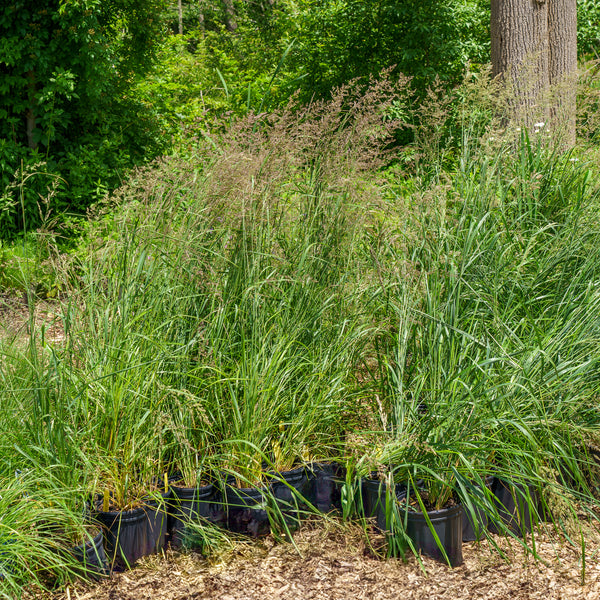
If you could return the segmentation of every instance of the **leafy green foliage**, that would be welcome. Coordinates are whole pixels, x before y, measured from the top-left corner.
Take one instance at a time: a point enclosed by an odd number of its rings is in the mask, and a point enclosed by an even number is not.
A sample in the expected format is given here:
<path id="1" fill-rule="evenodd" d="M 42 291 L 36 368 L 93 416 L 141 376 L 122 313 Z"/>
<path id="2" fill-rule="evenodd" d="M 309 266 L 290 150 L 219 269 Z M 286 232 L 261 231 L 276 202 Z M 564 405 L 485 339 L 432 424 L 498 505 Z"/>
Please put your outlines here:
<path id="1" fill-rule="evenodd" d="M 422 98 L 424 90 L 436 80 L 446 88 L 459 80 L 470 62 L 473 72 L 489 60 L 489 4 L 483 0 L 428 0 L 416 3 L 405 0 L 324 0 L 232 1 L 233 13 L 229 14 L 224 2 L 183 1 L 183 37 L 169 36 L 162 45 L 165 20 L 175 33 L 179 27 L 176 3 L 165 0 L 110 0 L 55 0 L 39 8 L 24 0 L 10 0 L 0 10 L 0 237 L 50 221 L 63 219 L 69 211 L 80 212 L 118 184 L 125 170 L 186 140 L 190 125 L 211 117 L 280 107 L 300 88 L 302 100 L 328 96 L 332 89 L 357 77 L 369 77 L 390 68 L 413 78 L 413 85 Z M 596 2 L 578 0 L 579 52 L 588 56 L 596 52 L 600 19 Z M 47 174 L 33 178 L 24 194 L 15 194 L 12 185 L 34 170 Z M 160 47 L 159 67 L 147 73 Z"/>
<path id="2" fill-rule="evenodd" d="M 298 49 L 295 55 L 294 67 L 298 75 L 303 76 L 302 85 L 307 95 L 315 93 L 322 97 L 335 87 L 355 77 L 377 75 L 386 68 L 394 66 L 396 71 L 415 78 L 416 87 L 421 88 L 438 78 L 447 82 L 458 81 L 468 60 L 484 62 L 489 44 L 486 38 L 486 16 L 482 3 L 457 1 L 443 2 L 432 0 L 417 3 L 406 1 L 379 0 L 369 3 L 358 0 L 346 0 L 339 2 L 314 0 L 302 3 L 304 23 L 298 34 Z"/>
<path id="3" fill-rule="evenodd" d="M 62 175 L 62 184 L 56 190 L 52 208 L 56 213 L 68 210 L 80 211 L 96 198 L 98 186 L 114 186 L 123 168 L 141 160 L 148 149 L 155 151 L 158 145 L 145 116 L 141 115 L 142 107 L 129 99 L 127 93 L 134 75 L 139 75 L 149 66 L 161 28 L 160 12 L 163 0 L 148 0 L 142 3 L 117 0 L 108 2 L 54 0 L 43 7 L 21 0 L 4 4 L 0 12 L 1 41 L 0 46 L 0 138 L 2 145 L 0 182 L 3 191 L 28 168 L 43 161 L 45 171 Z M 23 197 L 3 200 L 0 218 L 0 235 L 9 235 L 17 230 L 38 225 L 40 220 L 37 202 L 47 195 L 47 180 Z"/>
<path id="4" fill-rule="evenodd" d="M 300 89 L 303 101 L 316 97 L 326 97 L 335 88 L 356 78 L 375 75 L 394 66 L 396 74 L 402 72 L 414 78 L 414 86 L 421 91 L 438 78 L 446 85 L 459 80 L 469 60 L 479 63 L 486 61 L 489 50 L 488 29 L 489 11 L 481 0 L 446 4 L 432 0 L 415 8 L 411 3 L 383 2 L 330 1 L 278 2 L 269 7 L 255 3 L 236 3 L 236 32 L 225 31 L 223 12 L 215 5 L 203 8 L 203 28 L 197 26 L 197 4 L 184 4 L 184 36 L 171 36 L 163 49 L 158 66 L 139 86 L 141 96 L 163 119 L 163 127 L 177 138 L 190 123 L 229 111 L 240 114 L 253 110 L 259 112 L 281 106 Z M 177 30 L 175 16 L 171 13 L 172 30 Z"/>
<path id="5" fill-rule="evenodd" d="M 592 58 L 600 59 L 600 5 L 593 0 L 577 0 L 577 4 L 578 52 L 579 56 L 591 55 Z"/>

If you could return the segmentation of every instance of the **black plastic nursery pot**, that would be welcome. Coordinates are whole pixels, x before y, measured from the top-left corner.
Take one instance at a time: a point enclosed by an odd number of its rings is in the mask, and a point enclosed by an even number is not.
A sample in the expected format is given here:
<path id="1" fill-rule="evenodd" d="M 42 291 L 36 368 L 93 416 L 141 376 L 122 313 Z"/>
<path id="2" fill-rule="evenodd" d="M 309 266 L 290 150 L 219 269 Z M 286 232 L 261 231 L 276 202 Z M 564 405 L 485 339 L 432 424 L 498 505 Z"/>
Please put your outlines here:
<path id="1" fill-rule="evenodd" d="M 523 536 L 531 532 L 534 525 L 538 520 L 537 508 L 539 504 L 539 494 L 537 488 L 532 484 L 525 484 L 510 482 L 495 477 L 492 489 L 497 512 L 501 520 L 512 533 Z M 487 529 L 494 533 L 501 533 L 502 529 L 491 520 Z"/>
<path id="2" fill-rule="evenodd" d="M 190 488 L 172 486 L 172 495 L 169 505 L 169 520 L 170 542 L 174 547 L 181 547 L 185 535 L 187 523 L 199 523 L 206 521 L 224 527 L 226 523 L 226 515 L 220 490 L 212 484 L 208 484 Z"/>
<path id="3" fill-rule="evenodd" d="M 121 511 L 98 511 L 94 516 L 95 520 L 102 526 L 104 532 L 106 552 L 111 570 L 123 570 L 130 567 L 141 558 L 159 551 L 165 546 L 167 531 L 167 512 L 164 504 L 170 496 L 170 492 L 161 495 L 164 501 L 159 504 L 156 500 L 147 499 L 143 506 L 131 510 Z"/>
<path id="4" fill-rule="evenodd" d="M 94 538 L 83 543 L 75 547 L 70 550 L 71 554 L 80 562 L 83 568 L 82 570 L 84 575 L 91 579 L 98 579 L 109 574 L 109 569 L 107 556 L 104 547 L 104 536 L 101 529 Z"/>
<path id="5" fill-rule="evenodd" d="M 266 508 L 266 488 L 238 488 L 228 481 L 225 485 L 224 505 L 227 527 L 232 532 L 255 537 L 270 534 L 270 524 Z"/>
<path id="6" fill-rule="evenodd" d="M 406 519 L 405 533 L 412 541 L 417 551 L 441 562 L 449 563 L 452 568 L 463 563 L 462 548 L 463 507 L 459 504 L 455 505 L 441 510 L 429 511 L 425 513 L 406 510 L 400 517 Z M 439 544 L 434 535 L 433 530 L 439 540 Z M 442 551 L 440 546 L 444 549 L 447 559 Z"/>
<path id="7" fill-rule="evenodd" d="M 299 525 L 300 520 L 305 512 L 307 507 L 306 500 L 310 494 L 310 482 L 306 468 L 303 466 L 291 470 L 270 474 L 271 483 L 270 487 L 274 498 L 286 521 L 287 525 L 295 527 Z"/>
<path id="8" fill-rule="evenodd" d="M 363 477 L 360 481 L 360 494 L 362 506 L 362 515 L 366 518 L 375 518 L 376 525 L 379 530 L 383 531 L 387 530 L 386 517 L 386 503 L 389 499 L 394 501 L 405 490 L 405 486 L 401 484 L 396 484 L 393 496 L 388 494 L 386 481 L 377 479 L 375 473 L 370 477 Z"/>
<path id="9" fill-rule="evenodd" d="M 485 533 L 488 528 L 489 518 L 486 511 L 473 503 L 473 511 L 469 510 L 468 506 L 463 501 L 463 521 L 462 538 L 463 542 L 480 541 L 485 537 Z M 488 490 L 492 490 L 495 479 L 493 476 L 486 476 L 484 483 Z M 479 496 L 483 496 L 483 491 L 479 485 L 474 485 L 474 493 Z"/>
<path id="10" fill-rule="evenodd" d="M 307 468 L 308 479 L 309 479 L 307 500 L 316 508 L 321 512 L 326 513 L 341 508 L 341 488 L 344 481 L 344 468 L 340 465 L 336 463 L 314 463 Z"/>
<path id="11" fill-rule="evenodd" d="M 282 508 L 293 508 L 310 494 L 310 480 L 306 468 L 303 466 L 290 470 L 270 474 L 271 484 L 271 488 L 274 496 Z"/>

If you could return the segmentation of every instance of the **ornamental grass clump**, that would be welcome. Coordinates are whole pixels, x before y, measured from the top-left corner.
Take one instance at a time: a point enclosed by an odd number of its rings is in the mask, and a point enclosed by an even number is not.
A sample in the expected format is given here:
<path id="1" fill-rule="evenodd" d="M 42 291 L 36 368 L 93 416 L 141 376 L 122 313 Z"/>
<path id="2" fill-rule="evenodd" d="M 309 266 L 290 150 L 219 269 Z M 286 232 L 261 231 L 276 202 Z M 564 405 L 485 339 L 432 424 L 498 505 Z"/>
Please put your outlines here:
<path id="1" fill-rule="evenodd" d="M 13 473 L 11 477 L 4 475 L 0 489 L 0 596 L 9 599 L 20 597 L 25 591 L 33 593 L 71 581 L 85 573 L 73 554 L 74 547 L 90 540 L 94 533 L 86 522 L 83 503 L 75 490 L 65 488 L 50 475 L 32 469 L 27 472 Z"/>
<path id="2" fill-rule="evenodd" d="M 3 396 L 18 428 L 3 421 L 3 448 L 20 450 L 7 462 L 7 472 L 20 468 L 51 469 L 59 482 L 108 500 L 111 507 L 129 508 L 142 501 L 152 483 L 178 471 L 191 481 L 199 471 L 254 470 L 253 465 L 279 470 L 338 452 L 344 438 L 346 416 L 353 412 L 353 368 L 371 325 L 361 309 L 362 228 L 370 212 L 362 210 L 381 201 L 373 177 L 395 123 L 381 120 L 392 93 L 388 84 L 377 84 L 364 97 L 346 89 L 330 103 L 318 103 L 300 113 L 291 110 L 263 121 L 249 118 L 198 151 L 198 162 L 190 166 L 169 159 L 137 175 L 97 212 L 87 228 L 85 242 L 63 263 L 60 286 L 69 293 L 62 305 L 63 342 L 50 346 L 32 318 L 28 348 L 3 343 Z"/>
<path id="3" fill-rule="evenodd" d="M 437 507 L 450 493 L 462 498 L 470 480 L 482 481 L 489 473 L 515 484 L 548 489 L 573 505 L 574 498 L 589 504 L 596 502 L 587 475 L 592 465 L 584 439 L 599 426 L 596 413 L 589 408 L 591 399 L 598 397 L 598 361 L 600 260 L 597 252 L 600 230 L 590 217 L 598 209 L 598 187 L 588 168 L 522 134 L 516 148 L 512 136 L 505 148 L 492 157 L 463 155 L 460 170 L 434 203 L 430 201 L 425 212 L 415 214 L 416 227 L 422 227 L 419 244 L 410 244 L 410 256 L 418 271 L 413 284 L 398 282 L 402 292 L 391 306 L 397 320 L 389 350 L 378 357 L 387 370 L 388 394 L 378 400 L 377 408 L 387 407 L 379 457 L 388 468 L 404 472 L 404 479 L 420 480 Z M 481 504 L 492 520 L 500 516 L 487 501 Z M 444 466 L 436 463 L 448 456 L 456 457 Z"/>

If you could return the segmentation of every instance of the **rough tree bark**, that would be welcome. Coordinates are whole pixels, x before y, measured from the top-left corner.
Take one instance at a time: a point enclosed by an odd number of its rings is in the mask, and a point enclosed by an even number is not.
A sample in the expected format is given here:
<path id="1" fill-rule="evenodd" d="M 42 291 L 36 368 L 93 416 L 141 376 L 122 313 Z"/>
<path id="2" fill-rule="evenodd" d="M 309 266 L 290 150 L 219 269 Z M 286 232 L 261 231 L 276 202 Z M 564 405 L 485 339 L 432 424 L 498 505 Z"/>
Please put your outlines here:
<path id="1" fill-rule="evenodd" d="M 235 20 L 235 9 L 233 4 L 233 0 L 222 0 L 225 8 L 225 23 L 226 29 L 230 32 L 234 32 L 237 28 L 237 24 Z"/>
<path id="2" fill-rule="evenodd" d="M 523 121 L 530 126 L 539 121 L 546 123 L 551 119 L 554 125 L 561 123 L 564 132 L 566 145 L 572 145 L 575 140 L 575 82 L 577 67 L 576 22 L 576 0 L 491 0 L 491 50 L 493 74 L 504 76 L 512 86 L 514 96 L 511 108 L 514 117 Z"/>
<path id="3" fill-rule="evenodd" d="M 182 0 L 178 0 L 178 29 L 179 35 L 183 35 L 183 17 Z"/>
<path id="4" fill-rule="evenodd" d="M 202 35 L 204 35 L 205 29 L 204 2 L 201 0 L 198 3 L 198 23 L 199 31 L 200 31 Z"/>
<path id="5" fill-rule="evenodd" d="M 575 145 L 576 121 L 576 90 L 577 68 L 577 19 L 576 0 L 549 0 L 549 73 L 550 85 L 553 86 L 554 100 L 551 107 L 551 121 L 563 123 L 565 137 L 564 144 L 569 147 Z"/>

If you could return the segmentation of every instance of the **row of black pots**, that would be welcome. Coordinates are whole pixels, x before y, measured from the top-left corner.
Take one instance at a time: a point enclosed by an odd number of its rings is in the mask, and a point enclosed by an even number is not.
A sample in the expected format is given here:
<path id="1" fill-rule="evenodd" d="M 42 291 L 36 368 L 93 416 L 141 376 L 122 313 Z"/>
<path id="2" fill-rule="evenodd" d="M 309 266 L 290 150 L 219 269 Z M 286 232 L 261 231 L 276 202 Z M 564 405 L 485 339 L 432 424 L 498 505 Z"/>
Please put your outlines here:
<path id="1" fill-rule="evenodd" d="M 325 463 L 319 463 L 285 472 L 266 474 L 269 481 L 267 485 L 255 488 L 251 487 L 240 488 L 235 486 L 232 480 L 226 479 L 222 486 L 210 484 L 199 488 L 173 488 L 174 494 L 170 512 L 171 541 L 175 546 L 180 545 L 185 533 L 185 523 L 206 520 L 236 533 L 257 537 L 268 534 L 271 529 L 271 521 L 278 516 L 283 517 L 286 526 L 291 529 L 297 526 L 302 516 L 308 510 L 309 505 L 325 513 L 340 507 L 341 469 L 337 464 Z M 276 510 L 269 510 L 269 504 L 273 499 L 276 504 Z"/>
<path id="2" fill-rule="evenodd" d="M 100 496 L 93 502 L 92 521 L 103 529 L 93 540 L 74 548 L 72 552 L 84 566 L 89 576 L 96 577 L 111 571 L 129 569 L 139 558 L 161 551 L 169 540 L 174 547 L 181 546 L 186 535 L 186 524 L 208 522 L 236 533 L 257 537 L 269 533 L 274 513 L 282 516 L 287 527 L 294 528 L 309 505 L 324 513 L 340 507 L 341 469 L 337 464 L 319 463 L 282 473 L 273 473 L 267 476 L 270 480 L 268 486 L 256 488 L 237 488 L 230 477 L 217 484 L 210 484 L 192 488 L 173 486 L 159 500 L 147 499 L 141 507 L 123 511 L 103 511 Z M 278 510 L 266 510 L 273 500 Z"/>
<path id="3" fill-rule="evenodd" d="M 507 529 L 518 535 L 524 535 L 531 532 L 538 515 L 539 497 L 535 486 L 508 482 L 494 477 L 487 477 L 485 483 L 491 493 L 495 509 L 504 526 L 489 521 L 488 512 L 475 504 L 465 511 L 461 503 L 443 509 L 425 513 L 408 510 L 400 516 L 404 522 L 404 533 L 418 552 L 454 566 L 462 564 L 462 542 L 482 540 L 486 530 L 497 534 Z M 386 531 L 388 521 L 386 514 L 390 501 L 402 500 L 406 498 L 406 487 L 398 483 L 391 495 L 384 482 L 374 479 L 364 478 L 361 482 L 361 492 L 362 514 L 368 518 L 375 518 L 376 525 L 382 531 Z M 484 491 L 474 486 L 474 493 L 484 497 Z"/>
<path id="4" fill-rule="evenodd" d="M 340 508 L 343 471 L 338 464 L 320 463 L 282 473 L 271 473 L 268 488 L 239 488 L 228 478 L 220 485 L 211 484 L 194 488 L 171 487 L 159 501 L 148 499 L 141 507 L 125 511 L 102 511 L 100 497 L 93 504 L 92 521 L 102 528 L 92 540 L 71 549 L 72 554 L 80 561 L 87 576 L 98 578 L 114 570 L 122 570 L 131 566 L 141 557 L 160 551 L 170 539 L 172 546 L 180 546 L 186 534 L 186 524 L 209 522 L 234 532 L 256 537 L 268 533 L 274 513 L 283 516 L 287 526 L 293 529 L 310 506 L 324 513 Z M 484 482 L 492 494 L 497 513 L 504 524 L 504 528 L 488 521 L 488 513 L 475 506 L 467 511 L 459 504 L 446 509 L 425 513 L 405 511 L 405 533 L 416 550 L 454 566 L 462 563 L 462 542 L 481 539 L 487 530 L 496 533 L 507 528 L 516 534 L 530 533 L 539 511 L 529 508 L 539 502 L 536 487 L 506 482 L 489 476 Z M 374 518 L 380 530 L 386 531 L 386 501 L 406 498 L 406 487 L 397 483 L 392 494 L 386 492 L 386 484 L 376 479 L 364 478 L 361 482 L 362 515 Z M 274 501 L 278 510 L 267 510 L 269 502 Z M 483 495 L 483 490 L 474 486 L 475 494 Z"/>
<path id="5" fill-rule="evenodd" d="M 288 527 L 294 528 L 309 505 L 325 513 L 340 507 L 341 470 L 337 464 L 318 464 L 272 475 L 268 488 L 237 488 L 227 479 L 222 486 L 211 484 L 195 488 L 172 487 L 160 503 L 149 500 L 142 507 L 127 511 L 95 512 L 95 521 L 102 525 L 103 535 L 96 536 L 93 541 L 76 548 L 74 552 L 92 576 L 105 574 L 108 570 L 121 570 L 130 566 L 143 556 L 161 551 L 169 538 L 173 546 L 180 546 L 186 534 L 186 523 L 207 521 L 234 532 L 255 537 L 269 533 L 273 511 L 267 511 L 269 499 L 273 498 Z M 502 528 L 488 521 L 487 512 L 475 506 L 468 511 L 458 504 L 449 508 L 425 514 L 408 510 L 405 519 L 405 533 L 418 551 L 456 566 L 462 562 L 462 542 L 481 539 L 487 530 L 498 533 Z M 506 528 L 517 534 L 529 533 L 538 514 L 529 509 L 536 492 L 534 487 L 508 483 L 489 476 L 484 483 L 492 492 L 497 511 Z M 386 530 L 386 488 L 379 480 L 364 478 L 361 485 L 362 512 L 367 517 L 374 517 L 380 530 Z M 406 493 L 406 488 L 397 483 L 393 496 L 401 499 Z"/>

